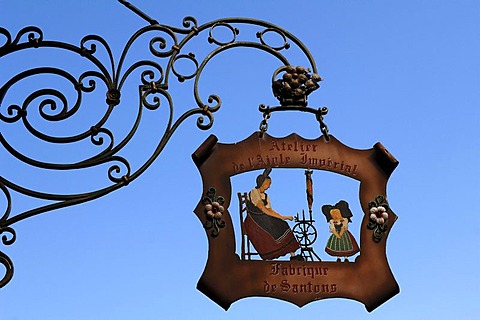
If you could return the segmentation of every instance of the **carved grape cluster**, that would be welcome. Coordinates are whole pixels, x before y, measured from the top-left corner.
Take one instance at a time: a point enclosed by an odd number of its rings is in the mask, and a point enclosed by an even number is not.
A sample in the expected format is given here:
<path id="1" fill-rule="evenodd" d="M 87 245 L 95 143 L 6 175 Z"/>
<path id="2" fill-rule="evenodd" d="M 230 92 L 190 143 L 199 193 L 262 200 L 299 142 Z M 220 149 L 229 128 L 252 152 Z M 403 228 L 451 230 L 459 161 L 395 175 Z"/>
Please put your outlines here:
<path id="1" fill-rule="evenodd" d="M 205 206 L 206 214 L 208 218 L 212 219 L 214 218 L 218 220 L 221 219 L 222 216 L 224 211 L 224 207 L 217 201 L 214 201 L 214 202 L 206 204 Z"/>
<path id="2" fill-rule="evenodd" d="M 370 216 L 368 217 L 370 218 L 366 228 L 373 230 L 373 238 L 375 242 L 380 242 L 388 228 L 387 224 L 389 207 L 388 203 L 383 195 L 378 195 L 375 199 L 375 201 L 372 201 L 368 204 Z"/>
<path id="3" fill-rule="evenodd" d="M 223 205 L 225 200 L 224 197 L 216 195 L 216 189 L 212 187 L 208 189 L 206 196 L 201 200 L 205 207 L 204 209 L 206 216 L 206 220 L 204 224 L 204 228 L 208 230 L 212 228 L 211 234 L 214 238 L 218 236 L 221 228 L 225 227 L 225 222 L 221 220 L 223 213 L 225 209 Z"/>
<path id="4" fill-rule="evenodd" d="M 298 104 L 306 106 L 307 104 L 307 96 L 312 92 L 320 87 L 318 83 L 323 80 L 318 74 L 311 73 L 310 69 L 299 66 L 296 67 L 292 66 L 286 66 L 284 70 L 286 72 L 282 75 L 282 79 L 275 80 L 272 85 L 273 92 L 276 98 L 280 101 L 281 105 Z"/>
<path id="5" fill-rule="evenodd" d="M 376 206 L 370 208 L 370 219 L 380 225 L 382 225 L 387 221 L 388 217 L 388 213 L 386 212 L 386 208 L 383 206 L 374 207 Z"/>

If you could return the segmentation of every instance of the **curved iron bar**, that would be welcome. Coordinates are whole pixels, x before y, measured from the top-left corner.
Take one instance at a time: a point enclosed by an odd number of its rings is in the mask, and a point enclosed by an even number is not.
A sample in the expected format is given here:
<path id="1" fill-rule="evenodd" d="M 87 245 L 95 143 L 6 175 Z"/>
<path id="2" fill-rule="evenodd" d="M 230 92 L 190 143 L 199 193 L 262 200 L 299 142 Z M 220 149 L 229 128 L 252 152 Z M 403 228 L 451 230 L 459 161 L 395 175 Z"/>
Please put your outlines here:
<path id="1" fill-rule="evenodd" d="M 327 107 L 323 107 L 317 108 L 318 109 L 302 106 L 297 105 L 285 106 L 276 106 L 272 107 L 263 104 L 259 105 L 259 107 L 260 112 L 269 114 L 274 112 L 281 111 L 298 111 L 311 113 L 316 115 L 316 118 L 326 115 L 328 113 L 328 109 Z"/>
<path id="2" fill-rule="evenodd" d="M 268 125 L 267 121 L 270 117 L 271 113 L 279 111 L 297 111 L 311 113 L 315 115 L 316 119 L 319 123 L 321 131 L 326 141 L 329 141 L 329 131 L 327 126 L 324 121 L 324 117 L 328 112 L 328 107 L 313 108 L 307 107 L 303 105 L 297 105 L 277 106 L 271 107 L 260 103 L 259 107 L 259 111 L 263 113 L 264 117 L 260 124 L 261 135 L 268 130 Z"/>
<path id="3" fill-rule="evenodd" d="M 207 64 L 217 55 L 227 50 L 240 47 L 259 49 L 277 58 L 284 65 L 290 64 L 281 51 L 290 48 L 292 42 L 305 54 L 314 73 L 317 69 L 314 59 L 303 43 L 291 33 L 273 24 L 261 20 L 242 18 L 218 19 L 199 26 L 194 17 L 183 18 L 183 28 L 162 25 L 125 1 L 119 1 L 151 24 L 137 31 L 129 38 L 116 65 L 111 48 L 101 36 L 89 35 L 82 38 L 78 46 L 62 42 L 45 40 L 41 29 L 32 26 L 21 29 L 14 39 L 8 30 L 0 27 L 0 35 L 5 39 L 0 45 L 0 58 L 22 50 L 44 48 L 64 50 L 82 57 L 92 64 L 92 69 L 84 72 L 77 77 L 61 69 L 50 67 L 35 68 L 21 72 L 13 77 L 0 88 L 0 121 L 9 124 L 21 122 L 29 133 L 43 142 L 57 144 L 66 144 L 89 139 L 94 146 L 101 146 L 102 150 L 87 159 L 71 163 L 48 163 L 31 158 L 16 150 L 0 131 L 0 143 L 14 158 L 32 167 L 53 170 L 78 170 L 108 164 L 107 176 L 111 184 L 90 192 L 74 194 L 50 194 L 23 187 L 0 176 L 0 189 L 6 200 L 5 210 L 0 219 L 0 233 L 3 245 L 12 245 L 16 239 L 16 234 L 11 225 L 24 219 L 43 213 L 97 199 L 128 184 L 144 172 L 158 157 L 179 125 L 192 115 L 199 115 L 196 126 L 202 130 L 210 130 L 214 121 L 213 113 L 219 110 L 222 103 L 219 96 L 210 93 L 207 104 L 203 102 L 198 91 L 198 83 Z M 99 79 L 106 87 L 106 108 L 102 117 L 82 132 L 68 137 L 60 137 L 46 134 L 35 128 L 28 118 L 33 104 L 39 100 L 38 111 L 42 119 L 49 122 L 63 121 L 73 116 L 81 107 L 83 94 L 95 91 Z M 140 124 L 144 109 L 155 110 L 160 108 L 161 102 L 158 94 L 167 100 L 168 120 L 162 136 L 151 156 L 137 170 L 132 170 L 128 160 L 118 155 L 135 135 Z M 139 102 L 134 123 L 121 141 L 115 141 L 113 132 L 104 127 L 120 101 L 121 91 L 128 77 L 143 68 L 147 68 L 140 75 Z M 59 90 L 48 88 L 39 89 L 28 95 L 21 106 L 14 104 L 5 107 L 6 113 L 2 113 L 2 105 L 10 89 L 24 79 L 40 75 L 53 75 L 58 76 L 70 83 L 77 97 L 73 105 L 69 105 L 69 99 Z M 193 94 L 197 107 L 187 110 L 175 120 L 173 116 L 174 104 L 168 90 L 171 73 L 181 82 L 194 79 Z M 155 32 L 149 43 L 150 54 L 159 59 L 167 59 L 165 68 L 155 61 L 147 60 L 136 61 L 123 72 L 128 54 L 138 39 L 149 32 Z M 208 42 L 215 47 L 200 62 L 193 53 L 186 53 L 182 51 L 189 42 L 204 31 L 208 32 Z M 22 195 L 52 202 L 11 216 L 12 200 L 10 190 Z M 0 263 L 5 267 L 5 275 L 0 280 L 0 287 L 6 285 L 13 277 L 13 262 L 0 250 Z M 240 25 L 254 26 L 261 28 L 255 35 L 256 41 L 239 41 Z M 175 69 L 175 62 L 185 58 L 194 64 L 195 70 L 186 76 Z M 214 37 L 215 28 L 225 28 L 231 31 L 233 37 L 225 42 Z M 278 34 L 284 43 L 279 46 L 270 46 L 263 36 L 271 32 Z M 108 55 L 107 67 L 96 56 L 98 43 Z M 268 112 L 277 111 L 274 107 Z M 9 239 L 4 233 L 11 234 Z M 151 96 L 154 102 L 148 101 Z M 169 42 L 174 43 L 167 48 Z M 104 137 L 109 137 L 106 143 Z"/>

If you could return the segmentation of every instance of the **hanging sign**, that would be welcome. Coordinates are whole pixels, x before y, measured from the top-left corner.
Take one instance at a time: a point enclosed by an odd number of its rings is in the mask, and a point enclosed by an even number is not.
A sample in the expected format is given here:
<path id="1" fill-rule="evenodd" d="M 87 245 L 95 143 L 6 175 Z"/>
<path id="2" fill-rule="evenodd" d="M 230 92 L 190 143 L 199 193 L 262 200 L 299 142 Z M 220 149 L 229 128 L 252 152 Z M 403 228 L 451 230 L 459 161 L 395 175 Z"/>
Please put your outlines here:
<path id="1" fill-rule="evenodd" d="M 399 162 L 378 142 L 370 150 L 359 150 L 348 147 L 329 134 L 322 117 L 329 111 L 326 107 L 317 109 L 307 108 L 307 96 L 319 87 L 320 76 L 303 67 L 284 66 L 275 71 L 272 81 L 273 93 L 280 103 L 277 107 L 259 106 L 263 116 L 259 131 L 239 143 L 222 144 L 213 134 L 191 155 L 202 176 L 203 186 L 202 197 L 194 211 L 205 229 L 209 245 L 208 261 L 197 288 L 226 310 L 235 301 L 245 297 L 258 296 L 277 298 L 302 306 L 315 300 L 331 298 L 346 298 L 361 301 L 370 312 L 400 291 L 389 266 L 386 255 L 386 239 L 397 217 L 388 204 L 386 193 L 387 180 Z M 277 206 L 279 202 L 269 196 L 269 189 L 275 185 L 275 176 L 281 173 L 281 168 L 298 168 L 305 172 L 307 211 L 290 215 Z M 322 136 L 314 140 L 306 139 L 294 133 L 284 137 L 273 137 L 266 133 L 271 112 L 289 110 L 314 113 L 320 125 Z M 319 210 L 312 204 L 322 198 L 314 197 L 313 174 L 317 171 L 329 172 L 359 181 L 359 205 L 351 206 L 342 193 L 333 203 L 322 203 Z M 232 190 L 231 177 L 245 174 L 250 178 L 249 171 L 257 174 L 245 190 Z M 319 250 L 318 241 L 323 236 L 324 240 L 323 250 Z M 295 189 L 291 182 L 287 184 L 288 193 Z M 236 241 L 241 243 L 240 249 L 236 250 Z M 321 225 L 325 233 L 318 232 Z M 236 230 L 234 221 L 238 221 Z M 337 187 L 340 192 L 345 189 Z"/>
<path id="2" fill-rule="evenodd" d="M 285 137 L 274 137 L 262 132 L 255 132 L 245 140 L 231 144 L 219 143 L 215 136 L 211 136 L 191 155 L 202 176 L 203 186 L 202 197 L 194 211 L 204 227 L 209 244 L 208 259 L 205 269 L 198 283 L 198 289 L 225 309 L 238 299 L 254 296 L 270 297 L 285 300 L 301 306 L 316 300 L 331 298 L 345 298 L 361 301 L 370 312 L 398 293 L 399 287 L 390 269 L 386 255 L 386 240 L 397 217 L 388 204 L 386 193 L 387 180 L 399 162 L 378 142 L 369 150 L 359 150 L 348 147 L 332 136 L 322 136 L 313 140 L 305 139 L 294 133 Z M 308 211 L 294 216 L 285 215 L 274 205 L 280 201 L 269 198 L 268 189 L 275 187 L 275 176 L 280 168 L 297 168 L 305 170 Z M 312 213 L 313 189 L 312 172 L 327 171 L 359 181 L 360 209 L 354 213 L 347 200 L 339 199 L 334 203 L 326 203 Z M 232 190 L 231 177 L 252 171 L 257 173 L 256 179 L 252 179 L 251 187 L 246 190 Z M 241 241 L 241 249 L 236 253 L 236 241 Z M 240 230 L 235 230 L 234 221 L 238 221 Z M 320 245 L 312 246 L 315 240 L 324 242 Z M 240 239 L 235 238 L 236 233 L 241 235 Z M 360 235 L 357 240 L 353 233 Z"/>

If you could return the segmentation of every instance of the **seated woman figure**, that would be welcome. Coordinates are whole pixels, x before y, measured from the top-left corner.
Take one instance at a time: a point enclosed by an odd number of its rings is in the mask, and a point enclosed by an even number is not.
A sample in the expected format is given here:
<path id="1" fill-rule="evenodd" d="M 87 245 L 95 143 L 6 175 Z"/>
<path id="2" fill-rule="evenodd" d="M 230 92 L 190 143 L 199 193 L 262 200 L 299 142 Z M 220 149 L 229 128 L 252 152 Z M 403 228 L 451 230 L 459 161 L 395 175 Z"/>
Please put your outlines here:
<path id="1" fill-rule="evenodd" d="M 268 176 L 272 169 L 268 168 L 264 170 L 263 174 L 258 176 L 256 180 L 256 187 L 251 190 L 248 196 L 246 205 L 248 214 L 244 223 L 248 237 L 263 260 L 267 260 L 274 259 L 290 253 L 290 260 L 303 260 L 302 255 L 295 255 L 295 251 L 299 249 L 300 247 L 289 226 L 285 220 L 293 220 L 293 216 L 284 216 L 272 209 L 269 197 L 265 192 L 271 186 L 271 178 Z"/>

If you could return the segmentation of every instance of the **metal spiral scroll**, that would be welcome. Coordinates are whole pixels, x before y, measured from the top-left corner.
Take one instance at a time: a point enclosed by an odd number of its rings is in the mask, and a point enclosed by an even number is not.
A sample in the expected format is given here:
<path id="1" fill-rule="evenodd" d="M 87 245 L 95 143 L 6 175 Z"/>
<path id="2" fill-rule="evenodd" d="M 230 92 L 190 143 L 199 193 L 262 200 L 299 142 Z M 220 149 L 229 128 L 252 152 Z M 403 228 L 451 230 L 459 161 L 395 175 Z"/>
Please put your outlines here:
<path id="1" fill-rule="evenodd" d="M 136 31 L 127 42 L 117 61 L 107 41 L 96 35 L 85 36 L 78 45 L 45 39 L 42 30 L 34 26 L 23 28 L 14 36 L 7 30 L 0 27 L 0 59 L 23 50 L 41 50 L 45 48 L 66 51 L 89 63 L 90 68 L 82 73 L 75 75 L 57 67 L 37 67 L 18 73 L 0 87 L 0 142 L 4 149 L 19 162 L 29 167 L 57 171 L 80 170 L 107 165 L 105 185 L 92 191 L 69 194 L 52 194 L 30 189 L 0 176 L 0 194 L 5 200 L 5 209 L 0 219 L 0 233 L 4 246 L 15 243 L 16 235 L 12 224 L 35 215 L 99 198 L 128 184 L 144 172 L 156 159 L 180 124 L 191 115 L 198 115 L 197 126 L 204 131 L 211 128 L 214 121 L 213 113 L 219 110 L 221 103 L 220 97 L 211 93 L 205 103 L 199 95 L 198 85 L 202 72 L 210 60 L 223 51 L 239 47 L 255 48 L 273 55 L 284 65 L 290 64 L 283 52 L 294 44 L 305 54 L 313 71 L 317 72 L 315 62 L 306 47 L 292 34 L 270 23 L 258 20 L 241 18 L 220 19 L 199 26 L 194 17 L 185 17 L 181 28 L 162 25 L 126 1 L 118 1 L 150 24 Z M 23 129 L 42 143 L 63 146 L 81 142 L 90 144 L 94 150 L 93 154 L 79 161 L 67 162 L 45 162 L 23 153 L 15 148 L 3 133 L 3 129 L 13 125 L 23 125 Z M 135 135 L 145 110 L 168 112 L 168 121 L 155 149 L 145 162 L 137 168 L 131 168 L 130 162 L 120 153 Z M 96 121 L 85 126 L 81 132 L 68 136 L 56 136 L 43 131 L 35 126 L 30 117 L 34 115 L 44 122 L 52 125 L 73 119 L 80 109 L 87 107 L 81 104 L 87 94 L 102 90 L 105 94 L 105 99 L 94 106 L 104 106 L 103 113 Z M 106 124 L 121 102 L 121 93 L 127 79 L 134 74 L 141 73 L 139 79 L 139 105 L 132 125 L 120 140 L 115 139 L 116 135 Z M 26 79 L 46 75 L 56 77 L 67 83 L 75 98 L 49 86 L 31 92 L 23 101 L 7 105 L 5 101 L 12 89 Z M 174 120 L 174 101 L 168 90 L 172 75 L 179 83 L 193 81 L 193 95 L 197 107 L 187 110 Z M 11 191 L 20 196 L 44 200 L 50 203 L 24 212 L 11 212 L 12 204 Z M 126 59 L 132 46 L 139 38 L 151 35 L 148 48 L 151 55 L 126 66 Z M 205 44 L 213 49 L 205 57 L 198 57 L 195 53 L 183 51 L 190 40 L 206 34 Z M 13 277 L 13 264 L 8 256 L 0 251 L 0 261 L 6 271 L 0 282 L 0 287 L 6 285 Z M 263 36 L 267 33 L 275 33 L 284 40 L 281 46 L 270 46 Z M 176 67 L 178 61 L 186 61 L 194 65 L 194 71 L 189 74 L 182 74 Z M 231 32 L 231 39 L 223 42 L 215 37 L 216 28 L 223 28 Z M 257 26 L 256 33 L 249 36 L 254 40 L 242 40 L 242 26 Z M 108 58 L 101 62 L 98 51 Z M 169 106 L 160 108 L 163 98 Z"/>

